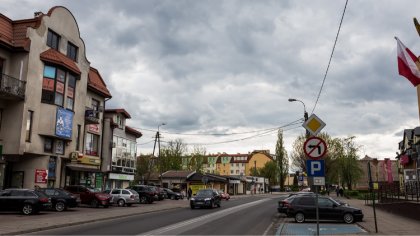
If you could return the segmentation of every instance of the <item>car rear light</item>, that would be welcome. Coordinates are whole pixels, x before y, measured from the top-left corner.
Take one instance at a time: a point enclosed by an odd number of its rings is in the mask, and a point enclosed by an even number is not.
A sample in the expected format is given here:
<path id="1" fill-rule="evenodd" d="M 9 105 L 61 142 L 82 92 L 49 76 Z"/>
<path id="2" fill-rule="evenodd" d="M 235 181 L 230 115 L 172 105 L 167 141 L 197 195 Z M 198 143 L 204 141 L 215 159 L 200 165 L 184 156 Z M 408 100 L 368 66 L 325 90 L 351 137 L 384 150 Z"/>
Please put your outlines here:
<path id="1" fill-rule="evenodd" d="M 49 202 L 49 198 L 40 198 L 39 201 L 43 203 L 48 203 Z"/>
<path id="2" fill-rule="evenodd" d="M 130 195 L 130 199 L 134 199 L 136 197 L 134 195 Z"/>

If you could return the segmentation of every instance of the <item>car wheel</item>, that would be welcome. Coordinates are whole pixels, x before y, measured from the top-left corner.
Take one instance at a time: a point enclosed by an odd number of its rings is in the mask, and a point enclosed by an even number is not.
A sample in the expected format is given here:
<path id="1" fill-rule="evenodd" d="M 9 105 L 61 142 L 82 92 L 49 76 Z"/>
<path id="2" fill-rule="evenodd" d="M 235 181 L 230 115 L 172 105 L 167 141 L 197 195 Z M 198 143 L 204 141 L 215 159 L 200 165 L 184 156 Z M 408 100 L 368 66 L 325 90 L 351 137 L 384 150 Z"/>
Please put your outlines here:
<path id="1" fill-rule="evenodd" d="M 34 211 L 34 210 L 32 205 L 28 203 L 27 203 L 23 205 L 22 209 L 22 213 L 25 215 L 29 215 L 33 213 Z"/>
<path id="2" fill-rule="evenodd" d="M 219 208 L 221 207 L 221 203 L 220 201 L 217 205 L 218 209 Z"/>
<path id="3" fill-rule="evenodd" d="M 147 198 L 145 196 L 141 196 L 140 199 L 140 203 L 144 204 L 147 203 Z"/>
<path id="4" fill-rule="evenodd" d="M 305 221 L 305 217 L 303 213 L 301 212 L 299 212 L 295 214 L 295 221 L 298 223 L 303 223 Z"/>
<path id="5" fill-rule="evenodd" d="M 66 206 L 64 202 L 57 202 L 55 205 L 55 209 L 57 212 L 61 212 L 65 210 L 66 208 Z"/>
<path id="6" fill-rule="evenodd" d="M 350 213 L 345 213 L 343 219 L 345 223 L 350 224 L 354 222 L 354 218 L 352 214 Z"/>
<path id="7" fill-rule="evenodd" d="M 193 209 L 195 209 L 195 206 L 192 204 L 190 204 L 190 208 Z"/>
<path id="8" fill-rule="evenodd" d="M 175 196 L 173 195 L 171 195 L 170 199 L 173 200 L 175 199 Z"/>
<path id="9" fill-rule="evenodd" d="M 124 200 L 120 199 L 120 201 L 119 199 L 117 203 L 119 207 L 120 205 L 121 207 L 125 205 L 125 204 Z"/>
<path id="10" fill-rule="evenodd" d="M 98 202 L 96 199 L 93 199 L 91 202 L 91 206 L 96 208 L 99 207 L 99 203 Z"/>

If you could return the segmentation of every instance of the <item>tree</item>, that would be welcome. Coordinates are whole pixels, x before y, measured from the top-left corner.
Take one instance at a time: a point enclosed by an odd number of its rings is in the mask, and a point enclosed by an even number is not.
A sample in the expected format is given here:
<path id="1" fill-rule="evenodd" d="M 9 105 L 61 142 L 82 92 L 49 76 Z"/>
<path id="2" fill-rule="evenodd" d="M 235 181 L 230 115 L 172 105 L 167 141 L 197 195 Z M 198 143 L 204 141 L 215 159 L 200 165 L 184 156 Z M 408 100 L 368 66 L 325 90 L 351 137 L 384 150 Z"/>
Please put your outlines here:
<path id="1" fill-rule="evenodd" d="M 194 145 L 193 151 L 189 160 L 187 167 L 188 170 L 192 170 L 197 172 L 199 173 L 203 173 L 203 165 L 205 164 L 206 160 L 206 150 L 204 147 L 196 145 L 195 147 Z"/>
<path id="2" fill-rule="evenodd" d="M 177 140 L 173 140 L 169 141 L 167 145 L 162 148 L 161 147 L 160 157 L 158 161 L 159 163 L 160 170 L 162 173 L 169 170 L 181 170 L 182 168 L 182 157 L 184 156 L 187 149 L 186 146 L 181 139 L 175 139 Z"/>
<path id="3" fill-rule="evenodd" d="M 280 188 L 282 191 L 284 188 L 284 184 L 285 180 L 288 175 L 289 171 L 289 162 L 287 154 L 287 152 L 285 149 L 283 141 L 283 132 L 280 128 L 278 131 L 276 147 L 275 153 L 276 151 L 276 158 L 278 169 L 279 180 Z"/>
<path id="4" fill-rule="evenodd" d="M 260 175 L 264 177 L 265 178 L 269 179 L 270 189 L 272 185 L 277 185 L 278 181 L 279 172 L 277 163 L 273 161 L 268 161 L 270 162 L 265 163 L 264 167 L 263 167 L 259 169 Z"/>
<path id="5" fill-rule="evenodd" d="M 141 155 L 137 157 L 136 169 L 136 173 L 134 181 L 136 183 L 142 182 L 143 183 L 147 183 L 150 177 L 151 172 L 157 171 L 156 170 L 154 163 L 153 164 L 154 159 L 151 154 L 146 154 L 148 155 Z"/>
<path id="6" fill-rule="evenodd" d="M 341 154 L 338 159 L 339 167 L 340 172 L 336 174 L 341 178 L 339 178 L 342 186 L 346 185 L 349 190 L 352 190 L 353 185 L 362 177 L 363 171 L 358 164 L 358 158 L 357 153 L 359 148 L 354 142 L 355 136 L 350 136 L 352 137 L 345 138 L 341 140 L 343 149 Z"/>

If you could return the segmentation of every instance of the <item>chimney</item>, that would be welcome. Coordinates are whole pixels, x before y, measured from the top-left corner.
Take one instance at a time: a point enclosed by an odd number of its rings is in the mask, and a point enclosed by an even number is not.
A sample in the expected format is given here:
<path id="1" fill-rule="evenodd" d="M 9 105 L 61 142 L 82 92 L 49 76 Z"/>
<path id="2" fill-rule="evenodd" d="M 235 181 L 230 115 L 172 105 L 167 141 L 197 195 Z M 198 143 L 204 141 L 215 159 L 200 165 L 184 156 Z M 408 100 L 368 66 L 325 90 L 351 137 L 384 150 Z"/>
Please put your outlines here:
<path id="1" fill-rule="evenodd" d="M 40 16 L 44 14 L 40 11 L 36 11 L 38 12 L 34 12 L 34 16 L 35 18 Z"/>

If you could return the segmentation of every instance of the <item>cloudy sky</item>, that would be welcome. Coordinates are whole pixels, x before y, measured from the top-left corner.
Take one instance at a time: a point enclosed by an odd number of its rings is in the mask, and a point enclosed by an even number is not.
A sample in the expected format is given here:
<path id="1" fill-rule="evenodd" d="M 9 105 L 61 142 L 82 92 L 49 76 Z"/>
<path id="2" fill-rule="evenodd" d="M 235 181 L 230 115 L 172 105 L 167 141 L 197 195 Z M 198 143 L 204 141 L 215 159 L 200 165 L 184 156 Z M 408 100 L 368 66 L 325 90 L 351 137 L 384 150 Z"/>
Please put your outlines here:
<path id="1" fill-rule="evenodd" d="M 133 117 L 127 124 L 140 130 L 144 136 L 138 140 L 140 153 L 152 153 L 154 132 L 163 121 L 166 125 L 160 127 L 163 142 L 180 138 L 187 144 L 199 144 L 209 152 L 245 153 L 258 149 L 270 149 L 274 154 L 276 139 L 275 128 L 283 127 L 285 145 L 288 152 L 292 151 L 292 142 L 305 131 L 301 126 L 304 108 L 300 102 L 288 102 L 288 98 L 295 98 L 303 101 L 309 114 L 314 113 L 326 123 L 324 131 L 335 137 L 356 136 L 356 142 L 361 146 L 360 157 L 367 155 L 380 158 L 394 158 L 404 129 L 419 126 L 416 89 L 405 78 L 398 75 L 395 35 L 416 54 L 420 55 L 420 38 L 414 27 L 413 17 L 420 19 L 420 1 L 408 0 L 349 0 L 333 58 L 318 103 L 316 102 L 332 50 L 346 0 L 253 1 L 215 0 L 146 0 L 32 1 L 1 0 L 0 12 L 13 20 L 32 18 L 35 11 L 47 12 L 52 6 L 61 5 L 67 7 L 74 15 L 78 23 L 91 65 L 99 70 L 113 96 L 106 108 L 124 107 Z"/>

